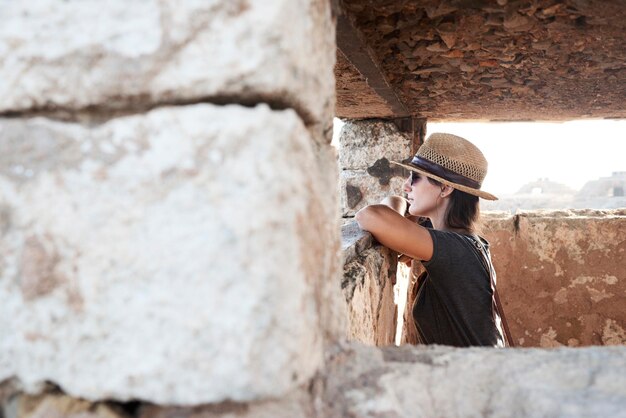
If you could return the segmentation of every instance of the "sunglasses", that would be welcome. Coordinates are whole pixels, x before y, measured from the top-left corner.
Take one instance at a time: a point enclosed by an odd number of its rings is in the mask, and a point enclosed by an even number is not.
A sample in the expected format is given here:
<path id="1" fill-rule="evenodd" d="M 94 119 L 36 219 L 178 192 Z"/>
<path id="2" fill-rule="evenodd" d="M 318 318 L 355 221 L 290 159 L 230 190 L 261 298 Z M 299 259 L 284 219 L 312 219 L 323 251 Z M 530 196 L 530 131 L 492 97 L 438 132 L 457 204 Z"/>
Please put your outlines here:
<path id="1" fill-rule="evenodd" d="M 412 186 L 416 183 L 419 178 L 419 174 L 417 172 L 411 171 L 410 174 L 410 182 L 411 186 Z"/>

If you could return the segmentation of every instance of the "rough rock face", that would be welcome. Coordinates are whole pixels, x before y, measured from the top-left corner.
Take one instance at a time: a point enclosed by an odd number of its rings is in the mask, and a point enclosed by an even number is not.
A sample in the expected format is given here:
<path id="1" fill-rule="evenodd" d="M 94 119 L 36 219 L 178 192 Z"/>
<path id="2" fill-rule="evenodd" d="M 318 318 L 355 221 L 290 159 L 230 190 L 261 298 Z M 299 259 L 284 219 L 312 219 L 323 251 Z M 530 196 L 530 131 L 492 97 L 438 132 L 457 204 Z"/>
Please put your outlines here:
<path id="1" fill-rule="evenodd" d="M 549 347 L 564 345 L 572 346 L 585 345 L 609 345 L 626 343 L 626 312 L 622 307 L 626 305 L 626 273 L 623 260 L 626 249 L 626 212 L 622 210 L 577 210 L 573 211 L 541 211 L 487 218 L 484 233 L 492 245 L 494 264 L 498 272 L 498 282 L 512 335 L 519 345 Z"/>
<path id="2" fill-rule="evenodd" d="M 335 346 L 327 354 L 327 366 L 323 374 L 316 376 L 310 384 L 300 387 L 280 398 L 246 403 L 227 402 L 192 407 L 172 407 L 144 404 L 135 405 L 130 410 L 114 404 L 86 402 L 57 394 L 47 394 L 39 397 L 19 396 L 0 407 L 6 418 L 180 418 L 336 418 L 353 417 L 357 418 L 392 417 L 405 418 L 442 416 L 449 417 L 482 417 L 486 416 L 511 417 L 621 417 L 626 407 L 626 380 L 622 371 L 626 356 L 626 347 L 563 348 L 551 350 L 533 349 L 500 349 L 486 348 L 460 349 L 438 346 L 374 348 L 352 343 Z"/>
<path id="3" fill-rule="evenodd" d="M 130 415 L 118 408 L 102 403 L 94 404 L 87 401 L 74 398 L 60 394 L 44 394 L 39 396 L 19 395 L 13 397 L 6 403 L 0 406 L 0 415 L 9 418 L 130 418 Z"/>
<path id="4" fill-rule="evenodd" d="M 555 350 L 478 348 L 472 349 L 456 349 L 440 346 L 373 349 L 352 344 L 334 353 L 329 360 L 325 390 L 323 417 L 412 417 L 553 417 L 557 416 L 578 417 L 623 416 L 626 409 L 626 378 L 623 372 L 626 356 L 626 347 L 598 347 L 579 349 L 564 348 Z"/>
<path id="5" fill-rule="evenodd" d="M 385 196 L 402 193 L 402 185 L 405 180 L 405 170 L 398 166 L 392 165 L 389 161 L 402 161 L 411 157 L 411 140 L 401 133 L 393 123 L 380 121 L 349 121 L 344 124 L 339 137 L 339 164 L 341 172 L 340 185 L 340 194 L 342 213 L 344 217 L 354 216 L 357 211 L 366 205 L 379 203 Z"/>
<path id="6" fill-rule="evenodd" d="M 433 119 L 459 119 L 548 120 L 592 117 L 626 117 L 623 99 L 626 95 L 626 33 L 625 29 L 626 13 L 622 0 L 520 0 L 484 1 L 424 0 L 363 2 L 359 0 L 343 0 L 344 8 L 365 40 L 386 78 L 411 114 Z M 336 114 L 341 117 L 372 117 L 391 116 L 389 110 L 370 94 L 355 68 L 340 60 L 340 66 L 336 67 L 338 100 Z"/>
<path id="7" fill-rule="evenodd" d="M 0 113 L 37 110 L 50 111 L 73 111 L 95 107 L 106 109 L 151 106 L 158 103 L 187 103 L 201 101 L 224 103 L 269 102 L 279 108 L 290 107 L 296 109 L 306 123 L 317 122 L 330 126 L 334 103 L 333 99 L 334 81 L 332 69 L 335 60 L 334 31 L 328 3 L 316 0 L 244 1 L 197 0 L 180 3 L 152 0 L 138 2 L 108 1 L 105 8 L 98 0 L 67 2 L 38 0 L 26 2 L 3 1 L 0 7 Z"/>
<path id="8" fill-rule="evenodd" d="M 395 283 L 398 254 L 380 245 L 374 245 L 372 235 L 360 230 L 354 220 L 342 228 L 342 235 L 344 258 L 344 267 L 342 283 L 343 292 L 347 303 L 348 323 L 347 335 L 349 339 L 377 346 L 393 344 L 396 332 L 397 308 L 395 304 L 393 287 Z"/>
<path id="9" fill-rule="evenodd" d="M 334 157 L 319 150 L 331 148 L 310 136 L 294 110 L 274 111 L 263 105 L 256 107 L 199 105 L 157 109 L 142 115 L 118 118 L 94 127 L 39 118 L 0 119 L 0 202 L 0 301 L 0 381 L 15 376 L 29 392 L 48 379 L 70 394 L 89 399 L 143 399 L 161 403 L 182 404 L 279 396 L 311 377 L 321 364 L 323 341 L 339 318 L 333 318 L 332 292 L 337 284 L 339 241 L 336 214 Z"/>
<path id="10" fill-rule="evenodd" d="M 394 109 L 384 100 L 368 85 L 367 80 L 349 61 L 340 50 L 337 50 L 337 57 L 335 67 L 336 86 L 337 96 L 341 100 L 336 105 L 336 116 L 356 119 L 375 116 L 380 118 L 387 117 L 393 117 L 395 114 Z"/>
<path id="11" fill-rule="evenodd" d="M 241 403 L 227 402 L 210 405 L 201 405 L 193 408 L 185 407 L 166 407 L 154 405 L 146 405 L 140 408 L 137 418 L 324 418 L 317 413 L 321 403 L 321 397 L 315 387 L 320 385 L 319 377 L 316 377 L 316 383 L 293 391 L 278 399 L 269 399 L 248 403 Z"/>
<path id="12" fill-rule="evenodd" d="M 513 215 L 492 213 L 483 215 L 483 235 L 490 241 L 493 261 L 498 275 L 498 287 L 512 336 L 518 347 L 546 347 L 626 344 L 626 313 L 623 308 L 626 303 L 626 279 L 623 260 L 626 249 L 626 212 L 622 210 L 576 210 L 572 211 L 534 211 Z M 403 342 L 416 343 L 410 327 L 404 327 Z M 409 294 L 405 317 L 409 316 L 414 298 L 409 285 Z"/>

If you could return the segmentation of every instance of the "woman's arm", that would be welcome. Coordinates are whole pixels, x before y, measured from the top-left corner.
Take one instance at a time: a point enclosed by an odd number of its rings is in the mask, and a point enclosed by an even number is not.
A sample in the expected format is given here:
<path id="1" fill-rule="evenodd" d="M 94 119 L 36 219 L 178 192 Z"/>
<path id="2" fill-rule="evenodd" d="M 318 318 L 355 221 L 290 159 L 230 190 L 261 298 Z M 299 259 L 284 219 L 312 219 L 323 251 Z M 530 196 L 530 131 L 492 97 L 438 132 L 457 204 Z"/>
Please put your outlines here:
<path id="1" fill-rule="evenodd" d="M 395 195 L 390 201 L 382 201 L 385 203 L 390 203 L 392 207 L 385 204 L 373 205 L 368 206 L 360 210 L 355 217 L 360 227 L 369 232 L 383 245 L 412 258 L 426 261 L 431 259 L 433 252 L 433 244 L 431 236 L 427 229 L 404 217 L 399 212 L 405 213 L 406 207 L 397 207 L 394 205 L 399 203 L 395 198 L 404 199 Z M 401 210 L 394 210 L 397 208 Z"/>

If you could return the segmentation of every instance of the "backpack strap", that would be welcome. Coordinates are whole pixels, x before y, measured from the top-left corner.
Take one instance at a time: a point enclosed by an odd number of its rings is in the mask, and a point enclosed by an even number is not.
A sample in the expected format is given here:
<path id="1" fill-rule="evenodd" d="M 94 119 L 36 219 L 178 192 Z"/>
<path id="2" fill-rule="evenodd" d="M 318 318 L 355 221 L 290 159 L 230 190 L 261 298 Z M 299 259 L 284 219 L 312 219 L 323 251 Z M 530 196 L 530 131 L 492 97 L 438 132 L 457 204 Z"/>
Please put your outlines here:
<path id="1" fill-rule="evenodd" d="M 488 250 L 485 246 L 480 238 L 475 238 L 466 236 L 470 241 L 474 243 L 478 251 L 481 255 L 482 261 L 485 268 L 489 272 L 493 295 L 494 315 L 494 321 L 498 327 L 497 315 L 499 316 L 503 330 L 503 334 L 505 346 L 509 347 L 513 347 L 514 345 L 499 296 L 496 285 L 496 273 Z"/>

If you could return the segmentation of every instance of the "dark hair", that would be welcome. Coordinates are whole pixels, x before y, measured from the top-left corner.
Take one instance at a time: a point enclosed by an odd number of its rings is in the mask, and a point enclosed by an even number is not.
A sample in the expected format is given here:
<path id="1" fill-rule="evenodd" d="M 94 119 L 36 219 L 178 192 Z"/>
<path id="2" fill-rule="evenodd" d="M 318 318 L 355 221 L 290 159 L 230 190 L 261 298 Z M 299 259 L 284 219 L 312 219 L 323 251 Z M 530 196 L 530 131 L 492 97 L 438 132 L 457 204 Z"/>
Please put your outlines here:
<path id="1" fill-rule="evenodd" d="M 464 192 L 457 189 L 454 189 L 450 196 L 451 200 L 447 210 L 446 219 L 447 226 L 451 228 L 464 230 L 470 233 L 476 233 L 476 224 L 478 220 L 480 212 L 479 207 L 479 197 Z M 430 183 L 439 186 L 443 185 L 440 182 L 429 177 L 427 177 Z"/>

